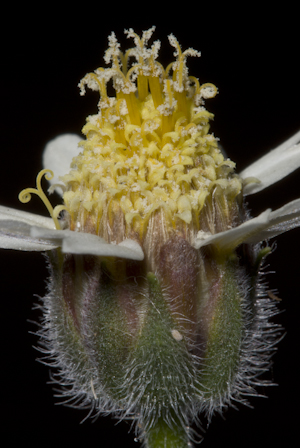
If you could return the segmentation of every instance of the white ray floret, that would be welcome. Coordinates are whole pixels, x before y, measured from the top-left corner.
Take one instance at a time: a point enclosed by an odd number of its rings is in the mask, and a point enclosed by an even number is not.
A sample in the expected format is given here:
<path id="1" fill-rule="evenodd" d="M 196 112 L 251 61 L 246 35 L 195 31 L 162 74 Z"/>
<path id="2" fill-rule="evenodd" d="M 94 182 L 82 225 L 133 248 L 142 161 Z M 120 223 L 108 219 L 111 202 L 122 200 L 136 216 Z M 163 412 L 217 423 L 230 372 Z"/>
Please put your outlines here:
<path id="1" fill-rule="evenodd" d="M 265 155 L 249 166 L 239 174 L 244 180 L 248 178 L 256 178 L 259 182 L 246 183 L 243 191 L 244 195 L 248 195 L 256 193 L 279 181 L 300 167 L 300 131 L 277 147 L 269 152 Z"/>
<path id="2" fill-rule="evenodd" d="M 239 245 L 243 243 L 256 243 L 276 236 L 294 228 L 300 226 L 300 199 L 297 199 L 272 212 L 271 209 L 267 209 L 257 217 L 249 220 L 234 228 L 215 234 L 210 234 L 199 231 L 194 244 L 195 249 L 211 244 L 215 245 L 221 251 L 232 250 Z"/>
<path id="3" fill-rule="evenodd" d="M 52 231 L 55 227 L 53 220 L 50 218 L 2 206 L 0 206 L 0 247 L 6 249 L 11 249 L 25 251 L 41 251 L 50 250 L 58 246 L 54 244 L 40 239 L 33 238 L 30 234 L 31 226 L 41 226 Z"/>
<path id="4" fill-rule="evenodd" d="M 136 241 L 128 239 L 119 244 L 114 244 L 108 243 L 102 238 L 96 235 L 82 232 L 77 232 L 69 230 L 50 230 L 35 226 L 31 228 L 31 236 L 35 238 L 40 238 L 54 243 L 61 247 L 63 253 L 82 254 L 86 254 L 98 256 L 110 256 L 135 260 L 143 260 L 144 256 L 143 252 L 140 246 Z"/>
<path id="5" fill-rule="evenodd" d="M 10 249 L 24 251 L 45 251 L 61 247 L 63 253 L 86 254 L 100 256 L 111 256 L 135 260 L 142 260 L 144 256 L 142 249 L 136 241 L 128 239 L 119 244 L 109 244 L 104 239 L 92 234 L 67 230 L 56 230 L 53 219 L 1 206 L 0 207 L 0 247 L 4 249 Z"/>
<path id="6" fill-rule="evenodd" d="M 64 187 L 63 183 L 60 181 L 60 177 L 64 175 L 70 171 L 70 167 L 73 157 L 77 156 L 80 150 L 78 147 L 79 142 L 83 139 L 81 137 L 75 134 L 64 134 L 58 136 L 54 139 L 48 142 L 45 148 L 43 155 L 43 166 L 48 169 L 54 172 L 54 177 L 49 181 L 51 186 L 60 185 L 63 187 L 53 187 L 57 193 L 61 195 Z"/>

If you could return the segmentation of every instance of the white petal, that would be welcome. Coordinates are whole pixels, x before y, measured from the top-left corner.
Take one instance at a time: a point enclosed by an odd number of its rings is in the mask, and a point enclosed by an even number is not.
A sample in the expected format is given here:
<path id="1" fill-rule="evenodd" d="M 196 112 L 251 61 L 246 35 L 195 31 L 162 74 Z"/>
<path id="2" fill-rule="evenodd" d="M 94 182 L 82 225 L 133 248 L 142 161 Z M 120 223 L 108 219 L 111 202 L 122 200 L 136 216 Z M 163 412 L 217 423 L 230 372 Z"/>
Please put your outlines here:
<path id="1" fill-rule="evenodd" d="M 2 206 L 0 206 L 0 248 L 27 251 L 42 251 L 49 250 L 55 247 L 52 243 L 35 238 L 30 235 L 30 230 L 33 225 L 45 226 L 43 227 L 51 229 L 55 227 L 52 219 Z"/>
<path id="2" fill-rule="evenodd" d="M 300 167 L 300 130 L 299 132 L 279 146 L 277 147 L 242 171 L 239 175 L 244 179 L 253 177 L 259 179 L 260 183 L 250 183 L 245 185 L 243 191 L 245 195 L 253 194 L 258 192 L 277 182 L 291 173 L 295 170 Z"/>
<path id="3" fill-rule="evenodd" d="M 55 224 L 52 218 L 30 213 L 15 209 L 3 206 L 0 205 L 0 220 L 12 220 L 22 222 L 27 224 L 31 226 L 33 225 L 43 227 L 50 229 L 55 229 Z"/>
<path id="4" fill-rule="evenodd" d="M 58 246 L 62 246 L 62 244 L 63 240 L 74 233 L 76 233 L 69 230 L 65 230 L 47 229 L 40 227 L 36 226 L 32 226 L 30 230 L 30 234 L 32 237 L 37 238 L 43 239 L 57 245 Z"/>
<path id="5" fill-rule="evenodd" d="M 212 235 L 205 234 L 200 232 L 194 243 L 196 249 L 213 243 L 219 250 L 226 251 L 230 251 L 242 243 L 250 243 L 254 244 L 267 239 L 272 238 L 280 234 L 300 226 L 300 199 L 297 199 L 272 212 L 269 208 L 257 217 L 251 219 L 232 229 Z"/>
<path id="6" fill-rule="evenodd" d="M 196 239 L 193 246 L 197 249 L 206 245 L 213 244 L 217 246 L 220 251 L 232 250 L 258 232 L 265 229 L 269 222 L 269 217 L 272 209 L 268 209 L 257 217 L 249 220 L 236 227 L 229 230 L 208 236 L 208 234 L 203 235 L 202 232 Z"/>
<path id="7" fill-rule="evenodd" d="M 126 240 L 119 244 L 109 244 L 102 238 L 96 235 L 80 232 L 76 232 L 68 230 L 53 231 L 35 227 L 31 228 L 31 236 L 38 237 L 50 241 L 61 246 L 64 253 L 83 254 L 88 254 L 98 256 L 110 256 L 135 260 L 143 260 L 144 256 L 143 252 L 140 246 L 136 241 L 130 240 Z"/>
<path id="8" fill-rule="evenodd" d="M 50 141 L 46 146 L 44 150 L 43 157 L 43 167 L 49 169 L 53 171 L 54 175 L 53 179 L 50 180 L 50 185 L 59 184 L 63 185 L 59 178 L 61 176 L 67 174 L 70 170 L 70 166 L 73 158 L 79 154 L 80 150 L 78 147 L 78 143 L 82 140 L 79 135 L 73 134 L 63 134 Z M 62 190 L 59 187 L 54 189 L 60 194 L 62 194 Z"/>
<path id="9" fill-rule="evenodd" d="M 126 239 L 117 245 L 120 247 L 126 247 L 131 250 L 136 251 L 140 251 L 142 250 L 140 245 L 134 240 L 128 239 Z"/>
<path id="10" fill-rule="evenodd" d="M 269 239 L 300 226 L 300 199 L 297 199 L 270 213 L 268 227 L 255 235 L 246 240 L 247 243 L 254 243 L 265 240 L 265 239 Z"/>

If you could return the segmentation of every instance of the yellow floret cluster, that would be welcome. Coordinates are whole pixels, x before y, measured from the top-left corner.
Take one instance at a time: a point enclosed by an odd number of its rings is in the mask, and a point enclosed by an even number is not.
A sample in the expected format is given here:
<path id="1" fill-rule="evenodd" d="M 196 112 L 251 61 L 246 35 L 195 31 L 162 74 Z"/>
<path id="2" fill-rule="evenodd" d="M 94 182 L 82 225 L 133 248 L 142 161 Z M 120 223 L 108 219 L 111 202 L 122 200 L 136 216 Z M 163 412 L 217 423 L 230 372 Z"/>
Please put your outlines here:
<path id="1" fill-rule="evenodd" d="M 88 216 L 98 234 L 102 219 L 114 220 L 114 215 L 122 211 L 125 225 L 139 231 L 146 225 L 151 215 L 158 209 L 163 209 L 170 224 L 174 226 L 179 220 L 187 224 L 198 218 L 208 196 L 218 189 L 233 199 L 241 192 L 241 180 L 233 173 L 235 164 L 223 156 L 216 139 L 209 131 L 209 121 L 214 116 L 203 107 L 205 99 L 215 96 L 217 89 L 213 84 L 200 85 L 197 79 L 188 75 L 186 56 L 200 56 L 195 50 L 189 49 L 183 52 L 174 36 L 169 36 L 170 43 L 175 49 L 176 60 L 165 69 L 156 60 L 160 44 L 157 40 L 149 49 L 147 45 L 152 33 L 153 27 L 140 38 L 131 30 L 127 31 L 128 37 L 133 38 L 135 46 L 123 54 L 113 32 L 109 39 L 109 47 L 105 55 L 105 61 L 112 66 L 106 69 L 100 68 L 84 77 L 79 86 L 84 94 L 85 85 L 100 92 L 99 113 L 89 117 L 83 129 L 87 139 L 81 142 L 82 152 L 73 160 L 72 171 L 63 178 L 67 188 L 64 199 L 72 223 L 85 222 Z M 108 97 L 107 84 L 112 84 L 115 91 L 115 97 Z"/>

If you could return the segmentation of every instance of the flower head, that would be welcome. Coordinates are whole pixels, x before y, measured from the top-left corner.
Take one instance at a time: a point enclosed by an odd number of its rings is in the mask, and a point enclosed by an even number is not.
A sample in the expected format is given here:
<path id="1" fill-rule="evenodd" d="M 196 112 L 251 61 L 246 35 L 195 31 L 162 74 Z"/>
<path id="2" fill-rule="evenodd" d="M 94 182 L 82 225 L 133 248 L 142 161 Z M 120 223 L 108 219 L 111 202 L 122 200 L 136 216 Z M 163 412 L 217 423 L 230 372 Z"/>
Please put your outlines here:
<path id="1" fill-rule="evenodd" d="M 274 345 L 280 337 L 280 328 L 269 319 L 276 313 L 276 303 L 266 293 L 261 278 L 260 266 L 271 248 L 261 242 L 300 225 L 300 200 L 293 201 L 275 211 L 267 210 L 255 218 L 251 218 L 242 198 L 271 185 L 300 166 L 300 133 L 239 174 L 235 173 L 235 164 L 224 156 L 216 138 L 209 131 L 209 122 L 214 116 L 204 108 L 204 101 L 217 95 L 217 87 L 208 83 L 200 85 L 198 79 L 188 74 L 187 58 L 201 55 L 193 49 L 183 51 L 173 34 L 168 38 L 174 49 L 174 61 L 165 68 L 157 61 L 160 41 L 148 46 L 154 27 L 140 37 L 131 29 L 125 32 L 135 45 L 123 54 L 114 32 L 109 36 L 109 46 L 104 58 L 109 67 L 87 74 L 79 84 L 83 94 L 86 86 L 100 92 L 99 113 L 88 118 L 83 130 L 85 141 L 70 135 L 58 138 L 47 146 L 44 157 L 47 168 L 38 174 L 36 188 L 27 188 L 20 193 L 20 200 L 27 203 L 31 194 L 38 194 L 51 214 L 49 219 L 0 207 L 0 247 L 16 249 L 47 251 L 50 269 L 49 292 L 44 299 L 44 320 L 39 335 L 49 360 L 57 369 L 54 377 L 62 386 L 62 395 L 73 398 L 74 402 L 92 406 L 98 413 L 107 412 L 134 419 L 138 433 L 148 447 L 188 447 L 191 439 L 190 425 L 202 411 L 210 418 L 216 410 L 220 412 L 234 401 L 246 402 L 246 396 L 255 393 L 255 386 L 264 384 L 258 376 L 267 370 Z M 64 166 L 62 155 L 70 166 L 59 172 L 62 183 L 52 180 L 51 189 L 61 189 L 64 204 L 53 209 L 41 186 L 42 175 L 47 175 L 49 180 Z M 112 86 L 114 95 L 108 96 Z"/>
<path id="2" fill-rule="evenodd" d="M 142 247 L 149 246 L 148 240 L 154 232 L 165 240 L 177 235 L 190 239 L 194 233 L 200 230 L 215 232 L 216 222 L 212 222 L 213 205 L 217 202 L 223 216 L 218 221 L 218 231 L 226 230 L 238 216 L 236 200 L 242 189 L 242 181 L 234 172 L 235 164 L 223 156 L 216 139 L 209 131 L 209 120 L 214 116 L 204 108 L 204 99 L 215 96 L 217 89 L 213 84 L 200 85 L 196 77 L 188 76 L 187 56 L 200 56 L 195 50 L 189 49 L 183 52 L 174 36 L 168 37 L 174 49 L 175 61 L 165 68 L 157 62 L 159 43 L 155 42 L 151 48 L 146 47 L 154 29 L 150 29 L 140 38 L 130 29 L 126 35 L 134 40 L 135 46 L 122 55 L 114 34 L 109 37 L 109 46 L 104 59 L 111 67 L 98 69 L 93 73 L 86 75 L 80 83 L 81 92 L 84 93 L 86 85 L 100 92 L 99 113 L 89 117 L 83 131 L 87 138 L 80 144 L 84 150 L 73 159 L 71 172 L 63 177 L 66 188 L 63 196 L 70 218 L 70 228 L 97 234 L 109 242 L 120 242 L 127 238 L 135 239 Z M 107 84 L 111 81 L 116 94 L 110 98 L 107 93 Z"/>

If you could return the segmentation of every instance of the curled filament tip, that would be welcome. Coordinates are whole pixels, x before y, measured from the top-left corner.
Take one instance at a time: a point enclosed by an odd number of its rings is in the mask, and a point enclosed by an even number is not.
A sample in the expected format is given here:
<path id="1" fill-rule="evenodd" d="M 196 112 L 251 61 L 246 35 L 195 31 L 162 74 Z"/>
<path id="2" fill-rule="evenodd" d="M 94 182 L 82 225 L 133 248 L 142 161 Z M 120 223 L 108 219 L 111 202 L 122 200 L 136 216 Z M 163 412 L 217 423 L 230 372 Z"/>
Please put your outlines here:
<path id="1" fill-rule="evenodd" d="M 56 229 L 60 229 L 58 218 L 58 213 L 54 213 L 54 210 L 49 200 L 43 190 L 41 185 L 41 181 L 43 176 L 48 180 L 52 179 L 54 175 L 52 171 L 48 169 L 43 169 L 38 173 L 36 180 L 36 188 L 27 188 L 23 190 L 19 193 L 19 200 L 23 203 L 28 203 L 31 199 L 31 194 L 35 194 L 40 197 L 40 198 L 45 205 L 48 211 L 54 222 Z"/>

